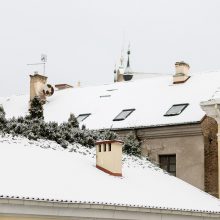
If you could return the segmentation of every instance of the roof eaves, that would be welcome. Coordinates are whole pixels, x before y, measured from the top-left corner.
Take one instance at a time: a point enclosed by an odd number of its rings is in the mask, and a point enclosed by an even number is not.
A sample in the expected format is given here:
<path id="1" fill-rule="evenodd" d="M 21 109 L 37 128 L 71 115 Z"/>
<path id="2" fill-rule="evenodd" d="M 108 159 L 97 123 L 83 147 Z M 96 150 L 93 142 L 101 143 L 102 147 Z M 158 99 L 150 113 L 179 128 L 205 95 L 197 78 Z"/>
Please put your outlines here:
<path id="1" fill-rule="evenodd" d="M 115 209 L 119 210 L 136 211 L 138 208 L 138 211 L 146 212 L 161 213 L 174 214 L 172 215 L 178 214 L 198 216 L 207 216 L 214 215 L 214 217 L 220 217 L 220 212 L 210 211 L 204 210 L 184 209 L 172 208 L 168 207 L 148 206 L 126 204 L 114 203 L 103 202 L 87 201 L 62 200 L 56 199 L 37 198 L 31 197 L 30 197 L 8 196 L 0 195 L 0 204 L 4 203 L 17 205 L 15 204 L 27 204 L 27 206 L 29 201 L 33 205 L 44 206 L 62 207 L 62 206 L 66 208 L 66 204 L 68 204 L 68 208 L 70 208 L 75 205 L 80 206 L 84 205 L 89 205 L 90 208 L 97 208 L 108 209 Z"/>
<path id="2" fill-rule="evenodd" d="M 205 116 L 200 120 L 198 121 L 185 122 L 177 123 L 161 124 L 156 125 L 140 126 L 131 126 L 116 128 L 111 127 L 110 130 L 114 131 L 123 130 L 134 130 L 139 129 L 152 128 L 161 127 L 174 126 L 189 125 L 199 124 L 203 121 Z M 95 129 L 93 130 L 98 130 L 103 131 L 107 129 L 110 129 L 108 128 L 104 128 L 100 129 Z"/>

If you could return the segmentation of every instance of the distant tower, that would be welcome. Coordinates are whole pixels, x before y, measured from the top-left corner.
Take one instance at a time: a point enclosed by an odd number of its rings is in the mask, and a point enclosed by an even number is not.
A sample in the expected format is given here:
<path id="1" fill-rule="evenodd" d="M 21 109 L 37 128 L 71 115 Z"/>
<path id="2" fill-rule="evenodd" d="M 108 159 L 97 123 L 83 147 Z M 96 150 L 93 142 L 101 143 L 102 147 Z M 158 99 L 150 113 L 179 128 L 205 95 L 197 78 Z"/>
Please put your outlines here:
<path id="1" fill-rule="evenodd" d="M 123 51 L 121 51 L 121 55 L 119 65 L 117 69 L 115 68 L 114 72 L 115 74 L 114 82 L 119 82 L 124 81 L 123 75 L 124 73 L 124 62 Z M 116 70 L 116 74 L 115 72 Z"/>
<path id="2" fill-rule="evenodd" d="M 123 75 L 124 80 L 126 81 L 130 81 L 133 77 L 132 71 L 130 65 L 130 46 L 129 44 L 127 54 L 128 56 L 127 65 Z"/>
<path id="3" fill-rule="evenodd" d="M 114 74 L 114 82 L 117 82 L 117 74 L 116 65 L 115 63 Z"/>

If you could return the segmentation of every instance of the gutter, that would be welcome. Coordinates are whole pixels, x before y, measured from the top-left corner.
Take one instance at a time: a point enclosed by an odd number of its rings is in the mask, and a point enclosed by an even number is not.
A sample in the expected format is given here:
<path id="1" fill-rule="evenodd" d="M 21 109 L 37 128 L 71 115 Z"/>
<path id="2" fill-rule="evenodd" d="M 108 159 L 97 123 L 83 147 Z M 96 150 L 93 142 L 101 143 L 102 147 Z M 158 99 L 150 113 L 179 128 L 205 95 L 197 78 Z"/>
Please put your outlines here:
<path id="1" fill-rule="evenodd" d="M 166 215 L 193 216 L 215 218 L 220 218 L 220 212 L 196 210 L 181 209 L 160 207 L 148 206 L 135 206 L 124 204 L 113 204 L 92 202 L 80 201 L 66 201 L 58 200 L 54 201 L 47 199 L 46 200 L 42 199 L 34 200 L 36 199 L 14 198 L 0 198 L 0 216 L 8 215 L 12 215 L 45 216 L 58 216 L 62 217 L 66 216 L 71 217 L 78 215 L 76 213 L 85 210 L 81 213 L 85 213 L 86 210 L 88 215 L 90 211 L 100 216 L 98 211 L 105 215 L 110 215 L 114 214 L 114 216 L 122 212 L 128 217 L 129 213 L 133 215 L 141 215 L 149 213 L 159 215 L 157 214 L 163 215 L 162 214 Z"/>

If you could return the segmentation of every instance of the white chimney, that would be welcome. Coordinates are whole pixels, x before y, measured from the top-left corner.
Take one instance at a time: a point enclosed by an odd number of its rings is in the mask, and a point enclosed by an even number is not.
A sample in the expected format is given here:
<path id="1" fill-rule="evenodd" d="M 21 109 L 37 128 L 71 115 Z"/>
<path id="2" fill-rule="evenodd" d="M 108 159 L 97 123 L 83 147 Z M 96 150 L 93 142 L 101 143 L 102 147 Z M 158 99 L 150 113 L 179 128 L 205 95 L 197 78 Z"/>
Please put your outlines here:
<path id="1" fill-rule="evenodd" d="M 176 72 L 174 76 L 173 77 L 173 82 L 174 84 L 183 83 L 189 79 L 190 78 L 189 73 L 190 66 L 186 63 L 183 61 L 179 61 L 181 62 L 176 62 L 175 65 L 175 70 Z"/>
<path id="2" fill-rule="evenodd" d="M 111 175 L 116 176 L 122 176 L 122 147 L 123 143 L 122 141 L 114 140 L 102 140 L 104 141 L 100 141 L 96 142 L 96 167 L 101 170 Z"/>

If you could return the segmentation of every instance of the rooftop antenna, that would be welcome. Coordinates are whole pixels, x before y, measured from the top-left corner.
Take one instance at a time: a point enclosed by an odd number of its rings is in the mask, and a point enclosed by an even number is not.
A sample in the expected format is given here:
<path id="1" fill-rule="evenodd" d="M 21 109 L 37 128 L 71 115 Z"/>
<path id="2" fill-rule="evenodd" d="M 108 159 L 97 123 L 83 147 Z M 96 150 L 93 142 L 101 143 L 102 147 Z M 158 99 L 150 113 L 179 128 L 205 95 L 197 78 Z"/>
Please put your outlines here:
<path id="1" fill-rule="evenodd" d="M 41 54 L 41 62 L 40 63 L 36 63 L 28 64 L 26 65 L 43 65 L 43 75 L 45 75 L 45 70 L 47 59 L 47 55 L 45 54 Z"/>
<path id="2" fill-rule="evenodd" d="M 121 52 L 120 63 L 120 67 L 123 68 L 124 62 L 124 54 L 125 40 L 125 29 L 122 34 L 122 39 Z"/>

